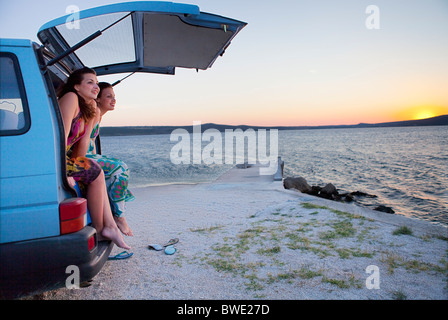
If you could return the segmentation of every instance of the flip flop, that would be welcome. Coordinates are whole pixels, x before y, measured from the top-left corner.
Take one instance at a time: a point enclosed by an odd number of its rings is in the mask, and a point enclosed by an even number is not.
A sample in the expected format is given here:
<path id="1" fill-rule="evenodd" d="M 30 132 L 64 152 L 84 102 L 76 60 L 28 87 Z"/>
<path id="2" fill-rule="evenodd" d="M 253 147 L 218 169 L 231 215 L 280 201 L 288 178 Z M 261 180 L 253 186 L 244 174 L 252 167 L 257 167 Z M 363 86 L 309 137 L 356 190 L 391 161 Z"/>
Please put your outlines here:
<path id="1" fill-rule="evenodd" d="M 170 255 L 174 254 L 176 251 L 176 249 L 172 246 L 174 245 L 170 245 L 166 247 L 164 251 L 166 253 L 164 254 Z"/>
<path id="2" fill-rule="evenodd" d="M 120 260 L 127 259 L 133 256 L 133 253 L 130 253 L 126 251 L 124 251 L 114 256 L 110 256 L 109 255 L 108 260 Z"/>
<path id="3" fill-rule="evenodd" d="M 162 246 L 165 247 L 171 246 L 179 242 L 179 239 L 177 238 L 172 238 L 174 239 L 170 239 L 165 245 Z"/>
<path id="4" fill-rule="evenodd" d="M 163 249 L 161 245 L 155 244 L 149 244 L 148 247 L 149 249 L 157 251 L 161 251 Z"/>

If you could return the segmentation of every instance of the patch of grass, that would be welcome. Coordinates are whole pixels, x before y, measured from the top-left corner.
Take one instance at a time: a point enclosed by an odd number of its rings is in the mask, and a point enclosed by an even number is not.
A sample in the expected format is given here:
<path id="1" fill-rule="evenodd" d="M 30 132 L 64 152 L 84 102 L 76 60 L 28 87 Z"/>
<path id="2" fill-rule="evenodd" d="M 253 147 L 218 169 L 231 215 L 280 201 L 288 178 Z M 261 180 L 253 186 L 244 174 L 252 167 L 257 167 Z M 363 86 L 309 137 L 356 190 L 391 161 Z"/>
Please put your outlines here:
<path id="1" fill-rule="evenodd" d="M 392 234 L 395 235 L 412 235 L 413 233 L 411 229 L 406 226 L 402 226 L 394 230 Z"/>
<path id="2" fill-rule="evenodd" d="M 329 208 L 325 206 L 322 206 L 310 203 L 303 203 L 301 204 L 303 208 L 308 209 L 325 209 L 329 210 Z"/>
<path id="3" fill-rule="evenodd" d="M 364 217 L 359 215 L 353 214 L 346 212 L 334 209 L 330 209 L 331 212 L 335 213 L 338 217 L 352 219 L 364 219 Z"/>
<path id="4" fill-rule="evenodd" d="M 248 229 L 239 234 L 238 233 L 238 238 L 242 239 L 246 239 L 253 238 L 259 236 L 266 231 L 266 228 L 262 226 L 256 226 L 256 227 Z"/>
<path id="5" fill-rule="evenodd" d="M 257 250 L 257 253 L 261 255 L 266 255 L 271 256 L 271 255 L 279 253 L 281 250 L 280 246 L 274 246 L 276 247 L 268 248 L 262 248 Z"/>
<path id="6" fill-rule="evenodd" d="M 325 283 L 329 283 L 335 285 L 340 288 L 342 289 L 346 289 L 350 287 L 349 282 L 348 284 L 345 280 L 337 279 L 332 279 L 325 276 L 322 278 L 322 282 Z"/>
<path id="7" fill-rule="evenodd" d="M 303 279 L 310 279 L 315 277 L 322 276 L 322 272 L 320 271 L 314 271 L 309 268 L 310 267 L 302 266 L 297 272 L 299 276 Z"/>
<path id="8" fill-rule="evenodd" d="M 279 273 L 275 276 L 271 275 L 273 274 L 268 274 L 267 284 L 271 284 L 278 281 L 286 280 L 290 281 L 295 278 L 297 277 L 297 273 L 294 271 L 290 271 L 283 273 Z"/>
<path id="9" fill-rule="evenodd" d="M 273 283 L 277 281 L 287 280 L 290 281 L 298 277 L 302 279 L 310 279 L 316 277 L 322 276 L 322 272 L 320 271 L 315 271 L 311 270 L 309 266 L 301 266 L 300 269 L 296 270 L 292 270 L 284 272 L 281 272 L 276 275 L 268 274 L 268 278 L 267 281 L 269 284 Z"/>
<path id="10" fill-rule="evenodd" d="M 389 273 L 389 274 L 393 274 L 396 268 L 400 265 L 400 260 L 401 262 L 402 258 L 395 254 L 392 254 L 388 252 L 386 252 L 380 259 L 381 262 L 386 264 L 387 265 L 387 269 Z"/>
<path id="11" fill-rule="evenodd" d="M 217 258 L 219 259 L 211 259 L 207 262 L 218 271 L 221 271 L 235 274 L 242 270 L 243 266 L 235 262 L 236 261 L 232 259 L 228 260 L 230 259 Z"/>
<path id="12" fill-rule="evenodd" d="M 254 274 L 250 274 L 252 275 L 246 275 L 245 278 L 246 278 L 250 281 L 249 282 L 245 284 L 247 290 L 251 290 L 256 291 L 264 289 L 263 285 L 260 284 L 260 279 Z"/>
<path id="13" fill-rule="evenodd" d="M 406 300 L 407 298 L 407 296 L 401 291 L 396 291 L 392 293 L 393 299 L 396 300 Z"/>
<path id="14" fill-rule="evenodd" d="M 358 250 L 360 249 L 348 248 L 337 248 L 339 249 L 335 249 L 341 259 L 347 259 L 353 257 L 357 257 L 357 258 L 361 257 L 372 258 L 374 254 L 369 252 Z"/>
<path id="15" fill-rule="evenodd" d="M 417 260 L 407 260 L 397 255 L 386 252 L 384 256 L 381 257 L 380 261 L 386 264 L 388 272 L 392 274 L 396 268 L 400 267 L 404 267 L 406 270 L 416 272 L 416 273 L 421 272 L 438 272 L 444 274 L 448 274 L 448 263 L 442 260 L 442 266 L 437 265 Z"/>
<path id="16" fill-rule="evenodd" d="M 403 261 L 402 265 L 408 270 L 412 270 L 415 272 L 423 271 L 427 271 L 433 269 L 430 264 L 426 263 L 416 260 L 411 260 L 407 261 Z"/>
<path id="17" fill-rule="evenodd" d="M 323 247 L 331 247 L 331 243 L 320 242 L 314 241 L 314 242 L 307 237 L 301 236 L 297 233 L 293 232 L 289 232 L 285 235 L 290 241 L 286 245 L 288 249 L 295 250 L 299 250 L 312 252 L 321 257 L 326 257 L 330 255 L 329 251 Z"/>
<path id="18" fill-rule="evenodd" d="M 322 240 L 329 240 L 339 238 L 350 237 L 354 235 L 355 235 L 356 231 L 354 228 L 352 223 L 348 220 L 341 220 L 343 221 L 338 221 L 334 222 L 331 226 L 332 226 L 333 230 L 325 231 L 320 233 L 319 236 Z"/>
<path id="19" fill-rule="evenodd" d="M 335 274 L 327 269 L 313 270 L 314 266 L 303 266 L 296 269 L 288 269 L 291 256 L 305 254 L 314 254 L 317 258 L 325 258 L 331 256 L 347 259 L 363 257 L 371 258 L 374 254 L 354 245 L 346 247 L 340 245 L 338 239 L 348 237 L 358 237 L 359 243 L 370 237 L 368 227 L 360 227 L 365 222 L 358 220 L 359 216 L 322 206 L 309 203 L 299 204 L 308 211 L 298 208 L 290 208 L 288 216 L 279 209 L 274 209 L 271 215 L 251 222 L 249 226 L 243 227 L 231 236 L 223 238 L 223 242 L 210 247 L 213 251 L 201 260 L 218 271 L 229 273 L 244 279 L 246 289 L 253 291 L 263 290 L 268 284 L 280 281 L 292 282 L 295 278 L 301 286 L 304 280 L 319 277 L 317 281 L 326 282 L 343 289 L 355 286 L 362 287 L 360 280 L 356 280 L 353 274 Z M 384 263 L 388 265 L 391 274 L 396 267 L 404 267 L 404 262 L 397 257 L 387 254 L 383 256 Z M 210 233 L 224 227 L 222 225 L 192 230 L 194 232 Z M 408 265 L 409 270 L 415 270 L 424 269 L 423 265 L 410 261 Z M 298 219 L 293 210 L 297 213 L 302 213 L 305 219 Z M 320 216 L 321 210 L 327 210 L 324 215 Z M 303 252 L 294 252 L 290 250 L 300 250 Z M 349 240 L 356 242 L 356 238 Z"/>
<path id="20" fill-rule="evenodd" d="M 352 255 L 355 257 L 361 257 L 372 258 L 374 255 L 374 253 L 367 252 L 365 251 L 356 250 L 352 252 Z"/>
<path id="21" fill-rule="evenodd" d="M 348 249 L 336 249 L 337 254 L 338 253 L 340 258 L 343 259 L 347 259 L 351 257 L 351 251 Z"/>
<path id="22" fill-rule="evenodd" d="M 296 244 L 299 242 L 306 243 L 308 246 L 310 242 L 310 240 L 306 237 L 301 236 L 297 233 L 293 232 L 288 232 L 285 236 L 291 240 L 290 244 Z"/>
<path id="23" fill-rule="evenodd" d="M 329 283 L 334 285 L 342 289 L 347 289 L 351 287 L 355 287 L 359 289 L 361 289 L 363 285 L 362 284 L 359 280 L 358 281 L 352 273 L 346 280 L 342 279 L 340 279 L 328 278 L 327 276 L 323 276 L 321 281 L 324 283 Z"/>
<path id="24" fill-rule="evenodd" d="M 218 256 L 225 257 L 234 255 L 235 248 L 227 244 L 222 245 L 217 247 L 214 247 L 214 251 L 217 252 Z"/>
<path id="25" fill-rule="evenodd" d="M 402 266 L 409 270 L 416 272 L 429 271 L 437 272 L 443 274 L 448 275 L 448 263 L 443 259 L 439 262 L 443 265 L 441 266 L 426 262 L 417 260 L 404 260 L 402 264 Z"/>
<path id="26" fill-rule="evenodd" d="M 442 264 L 442 267 L 437 266 L 435 269 L 435 271 L 448 274 L 448 261 L 445 259 L 443 258 L 438 262 Z M 448 278 L 447 276 L 447 280 L 448 282 Z"/>
<path id="27" fill-rule="evenodd" d="M 306 209 L 322 209 L 330 211 L 334 213 L 339 217 L 347 218 L 352 219 L 364 219 L 364 217 L 359 215 L 353 214 L 335 209 L 330 208 L 326 206 L 323 206 L 310 203 L 301 203 L 302 207 Z M 312 213 L 310 214 L 317 214 L 318 212 L 316 211 Z"/>
<path id="28" fill-rule="evenodd" d="M 204 227 L 205 228 L 190 229 L 191 232 L 205 233 L 209 233 L 222 228 L 225 226 L 220 225 L 216 225 L 218 226 Z"/>

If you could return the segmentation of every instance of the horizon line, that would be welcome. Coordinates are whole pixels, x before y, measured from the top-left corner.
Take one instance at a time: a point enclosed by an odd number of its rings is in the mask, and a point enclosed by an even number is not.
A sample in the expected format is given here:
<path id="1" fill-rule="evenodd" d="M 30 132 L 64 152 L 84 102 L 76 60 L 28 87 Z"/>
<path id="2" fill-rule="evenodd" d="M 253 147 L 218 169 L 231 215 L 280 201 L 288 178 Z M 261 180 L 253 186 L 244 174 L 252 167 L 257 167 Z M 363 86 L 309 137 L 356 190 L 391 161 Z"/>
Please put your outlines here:
<path id="1" fill-rule="evenodd" d="M 347 124 L 325 125 L 263 125 L 256 125 L 242 124 L 236 125 L 217 123 L 212 122 L 200 123 L 200 125 L 215 125 L 219 126 L 240 127 L 244 126 L 245 127 L 273 128 L 307 128 L 330 127 L 351 127 L 364 125 L 369 126 L 390 124 L 397 123 L 416 122 L 439 118 L 442 117 L 448 117 L 448 114 L 441 115 L 422 119 L 402 120 L 383 122 L 373 123 L 361 122 L 357 124 Z M 194 121 L 193 124 L 177 125 L 135 125 L 107 126 L 102 126 L 102 128 L 112 128 L 135 127 L 150 127 L 154 128 L 169 127 L 191 127 L 195 126 Z"/>

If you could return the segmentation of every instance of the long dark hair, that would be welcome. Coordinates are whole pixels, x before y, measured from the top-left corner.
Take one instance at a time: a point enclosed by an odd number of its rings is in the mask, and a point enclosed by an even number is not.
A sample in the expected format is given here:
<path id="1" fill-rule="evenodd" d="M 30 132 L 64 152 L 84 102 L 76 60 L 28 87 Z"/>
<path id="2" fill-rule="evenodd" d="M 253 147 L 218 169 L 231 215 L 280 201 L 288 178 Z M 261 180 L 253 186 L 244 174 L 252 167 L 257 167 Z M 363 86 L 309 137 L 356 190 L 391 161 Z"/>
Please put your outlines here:
<path id="1" fill-rule="evenodd" d="M 96 75 L 96 73 L 93 69 L 86 67 L 82 68 L 74 71 L 68 78 L 65 84 L 60 87 L 57 92 L 57 96 L 59 99 L 69 92 L 75 93 L 78 97 L 79 105 L 83 119 L 87 121 L 95 116 L 95 108 L 92 107 L 92 105 L 87 104 L 85 100 L 78 94 L 74 87 L 75 85 L 79 85 L 82 81 L 85 74 L 92 74 Z"/>
<path id="2" fill-rule="evenodd" d="M 100 91 L 97 98 L 101 98 L 102 94 L 104 89 L 109 88 L 113 88 L 113 87 L 110 83 L 106 82 L 100 82 L 99 85 Z"/>

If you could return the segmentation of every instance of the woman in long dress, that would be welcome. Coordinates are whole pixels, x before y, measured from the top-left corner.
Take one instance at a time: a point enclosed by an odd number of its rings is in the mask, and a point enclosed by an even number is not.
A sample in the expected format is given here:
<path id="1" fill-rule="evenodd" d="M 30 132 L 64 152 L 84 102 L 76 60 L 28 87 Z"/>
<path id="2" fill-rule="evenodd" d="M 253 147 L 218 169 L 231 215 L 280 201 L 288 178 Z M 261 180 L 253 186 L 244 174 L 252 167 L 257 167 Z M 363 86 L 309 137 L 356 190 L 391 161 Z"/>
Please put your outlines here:
<path id="1" fill-rule="evenodd" d="M 109 111 L 114 110 L 116 102 L 115 95 L 112 85 L 105 82 L 99 83 L 100 91 L 96 100 L 100 113 L 100 119 L 96 124 L 92 132 L 89 150 L 86 156 L 97 161 L 103 170 L 105 178 L 111 209 L 115 220 L 122 233 L 128 236 L 133 236 L 132 231 L 128 224 L 125 216 L 126 208 L 126 202 L 136 199 L 128 188 L 129 170 L 126 164 L 121 160 L 103 155 L 97 154 L 94 142 L 99 133 L 100 124 L 103 116 Z"/>

